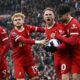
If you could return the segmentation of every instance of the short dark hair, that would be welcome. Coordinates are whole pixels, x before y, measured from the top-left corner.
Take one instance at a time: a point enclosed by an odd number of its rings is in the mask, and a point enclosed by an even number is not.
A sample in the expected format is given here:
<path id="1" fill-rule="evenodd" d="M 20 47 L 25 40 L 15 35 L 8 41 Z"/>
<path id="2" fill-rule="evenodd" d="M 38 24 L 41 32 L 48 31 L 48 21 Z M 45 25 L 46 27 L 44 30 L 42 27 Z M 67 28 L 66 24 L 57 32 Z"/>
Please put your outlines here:
<path id="1" fill-rule="evenodd" d="M 68 4 L 62 4 L 58 7 L 57 11 L 57 15 L 58 13 L 60 17 L 61 16 L 69 12 L 70 12 L 70 5 Z"/>

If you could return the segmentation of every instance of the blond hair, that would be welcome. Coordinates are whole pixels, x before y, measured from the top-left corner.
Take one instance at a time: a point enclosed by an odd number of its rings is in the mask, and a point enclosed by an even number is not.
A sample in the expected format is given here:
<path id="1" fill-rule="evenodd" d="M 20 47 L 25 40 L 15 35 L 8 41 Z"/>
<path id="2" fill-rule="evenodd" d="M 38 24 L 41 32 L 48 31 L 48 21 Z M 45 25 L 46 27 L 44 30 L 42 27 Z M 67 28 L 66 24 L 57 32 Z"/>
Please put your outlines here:
<path id="1" fill-rule="evenodd" d="M 22 17 L 22 19 L 25 19 L 25 15 L 22 13 L 21 12 L 13 14 L 12 18 L 11 16 L 12 22 L 14 18 L 18 16 Z"/>
<path id="2" fill-rule="evenodd" d="M 46 9 L 45 8 L 43 12 L 47 11 L 48 10 L 52 11 L 53 13 L 54 11 L 52 8 L 48 7 Z"/>

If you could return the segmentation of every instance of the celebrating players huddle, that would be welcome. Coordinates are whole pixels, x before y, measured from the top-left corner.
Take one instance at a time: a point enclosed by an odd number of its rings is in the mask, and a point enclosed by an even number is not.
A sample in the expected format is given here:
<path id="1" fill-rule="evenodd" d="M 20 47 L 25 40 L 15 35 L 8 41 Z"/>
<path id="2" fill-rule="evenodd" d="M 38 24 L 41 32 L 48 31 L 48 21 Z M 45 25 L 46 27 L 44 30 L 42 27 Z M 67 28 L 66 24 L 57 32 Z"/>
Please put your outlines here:
<path id="1" fill-rule="evenodd" d="M 34 62 L 32 53 L 31 48 L 32 44 L 37 44 L 44 45 L 45 47 L 44 49 L 47 51 L 52 53 L 52 54 L 54 65 L 55 70 L 58 77 L 58 80 L 80 80 L 80 45 L 80 26 L 77 20 L 71 16 L 70 12 L 70 8 L 68 4 L 64 4 L 60 5 L 58 10 L 57 11 L 59 19 L 59 22 L 55 22 L 55 13 L 52 8 L 45 8 L 43 16 L 45 23 L 44 29 L 43 27 L 38 27 L 30 25 L 28 25 L 24 23 L 25 17 L 25 15 L 21 13 L 17 13 L 13 14 L 12 19 L 11 17 L 14 28 L 11 30 L 10 35 L 10 40 L 12 47 L 13 55 L 12 53 L 13 66 L 14 72 L 14 76 L 16 79 L 17 80 L 25 80 L 26 74 L 26 72 L 29 76 L 31 80 L 40 80 L 39 76 L 38 75 L 38 71 L 37 67 Z M 8 80 L 9 73 L 8 72 L 8 67 L 6 63 L 7 62 L 5 56 L 6 52 L 9 50 L 10 46 L 9 40 L 5 30 L 4 28 L 0 27 L 0 43 L 1 41 L 0 47 L 1 51 L 0 56 L 0 64 L 1 62 L 0 71 L 0 80 Z M 29 35 L 30 35 L 31 32 L 37 32 L 35 31 L 45 33 L 45 38 L 42 40 L 35 40 L 31 39 Z"/>

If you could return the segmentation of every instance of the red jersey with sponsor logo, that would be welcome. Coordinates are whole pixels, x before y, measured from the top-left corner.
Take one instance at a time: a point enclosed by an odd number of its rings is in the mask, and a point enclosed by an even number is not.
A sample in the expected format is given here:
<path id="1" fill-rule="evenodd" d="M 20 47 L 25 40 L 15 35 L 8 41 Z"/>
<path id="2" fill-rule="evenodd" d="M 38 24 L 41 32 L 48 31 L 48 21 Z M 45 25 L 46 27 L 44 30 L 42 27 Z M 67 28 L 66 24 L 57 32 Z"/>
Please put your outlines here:
<path id="1" fill-rule="evenodd" d="M 72 50 L 70 50 L 72 54 L 73 57 L 71 58 L 74 60 L 78 63 L 80 60 L 80 24 L 79 23 L 75 18 L 71 17 L 70 22 L 69 20 L 68 24 L 65 25 L 65 29 L 67 34 L 67 37 L 61 37 L 58 33 L 56 38 L 69 45 L 72 47 Z"/>
<path id="2" fill-rule="evenodd" d="M 69 45 L 73 45 L 71 46 L 76 45 L 77 38 L 79 38 L 80 30 L 80 26 L 78 22 L 75 18 L 71 17 L 70 21 L 64 26 L 65 28 L 67 37 L 65 37 L 59 36 L 61 35 L 57 33 L 55 36 L 56 38 Z"/>
<path id="3" fill-rule="evenodd" d="M 31 50 L 31 44 L 27 43 L 25 43 L 18 41 L 19 37 L 22 36 L 27 39 L 30 39 L 29 35 L 30 35 L 30 33 L 34 31 L 42 32 L 46 31 L 42 28 L 28 25 L 24 25 L 22 29 L 23 30 L 18 30 L 16 27 L 12 30 L 10 34 L 10 38 L 12 43 L 13 51 L 12 58 L 13 56 L 13 61 L 17 61 L 16 60 L 21 62 L 22 64 L 25 60 L 27 63 L 31 63 L 29 62 L 33 60 L 33 58 Z M 18 35 L 16 38 L 15 35 Z M 34 41 L 33 44 L 35 43 Z M 31 41 L 32 40 L 30 40 L 30 41 Z"/>
<path id="4" fill-rule="evenodd" d="M 67 34 L 70 38 L 72 35 L 73 39 L 71 40 L 74 45 L 74 47 L 72 47 L 72 55 L 73 55 L 72 59 L 78 62 L 80 62 L 80 25 L 78 21 L 74 18 L 70 19 L 72 20 L 66 25 L 66 28 Z M 73 38 L 73 36 L 74 36 L 74 37 Z"/>
<path id="5" fill-rule="evenodd" d="M 69 23 L 65 25 L 67 26 L 65 26 L 67 34 L 69 37 L 74 35 L 77 36 L 79 35 L 80 31 L 80 26 L 78 22 L 75 18 L 72 17 L 69 22 Z"/>
<path id="6" fill-rule="evenodd" d="M 53 24 L 54 25 L 50 28 L 46 27 L 45 30 L 45 36 L 48 40 L 52 39 L 55 35 L 56 31 L 57 32 L 64 37 L 65 36 L 66 36 L 65 32 L 65 28 L 64 24 L 60 23 L 57 23 Z M 68 47 L 63 43 L 61 44 L 57 47 L 57 48 L 59 52 L 58 52 L 60 56 L 62 53 L 65 53 L 63 52 L 67 50 L 66 49 L 64 49 Z"/>
<path id="7" fill-rule="evenodd" d="M 62 42 L 62 44 L 60 44 L 57 48 L 59 49 L 57 50 L 52 54 L 55 54 L 51 56 L 55 58 L 53 58 L 54 63 L 54 67 L 56 71 L 58 78 L 61 78 L 61 74 L 65 74 L 65 73 L 69 72 L 70 68 L 70 63 L 71 65 L 70 59 L 70 55 L 66 45 Z M 66 36 L 65 32 L 65 28 L 64 24 L 60 23 L 55 23 L 52 27 L 51 29 L 50 27 L 50 29 L 46 27 L 45 33 L 46 31 L 45 36 L 48 38 L 46 39 L 50 39 L 56 36 L 53 34 L 56 34 L 57 31 L 61 36 L 65 37 Z M 66 69 L 65 67 L 66 65 Z M 64 65 L 65 65 L 65 66 L 64 67 Z M 65 69 L 64 70 L 64 68 L 65 68 Z"/>
<path id="8" fill-rule="evenodd" d="M 56 32 L 56 31 L 60 33 L 61 35 L 66 36 L 65 33 L 64 29 L 63 24 L 56 23 L 55 22 L 51 28 L 46 27 L 45 30 L 45 37 L 50 40 L 51 39 L 53 38 Z"/>

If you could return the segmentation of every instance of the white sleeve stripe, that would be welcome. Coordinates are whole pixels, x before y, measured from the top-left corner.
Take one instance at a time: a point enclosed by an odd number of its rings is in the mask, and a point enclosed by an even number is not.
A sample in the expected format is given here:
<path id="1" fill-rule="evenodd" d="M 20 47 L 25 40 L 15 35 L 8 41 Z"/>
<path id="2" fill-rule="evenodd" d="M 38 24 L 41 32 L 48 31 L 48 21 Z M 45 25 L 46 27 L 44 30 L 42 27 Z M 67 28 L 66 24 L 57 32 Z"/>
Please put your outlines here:
<path id="1" fill-rule="evenodd" d="M 8 37 L 7 37 L 2 40 L 3 41 L 4 41 L 8 39 Z"/>
<path id="2" fill-rule="evenodd" d="M 76 34 L 80 34 L 78 33 L 70 33 L 70 35 Z"/>
<path id="3" fill-rule="evenodd" d="M 62 35 L 65 37 L 67 35 Z"/>
<path id="4" fill-rule="evenodd" d="M 18 36 L 15 40 L 15 43 L 20 37 L 22 36 Z"/>
<path id="5" fill-rule="evenodd" d="M 35 30 L 36 32 L 37 30 L 37 26 Z"/>

